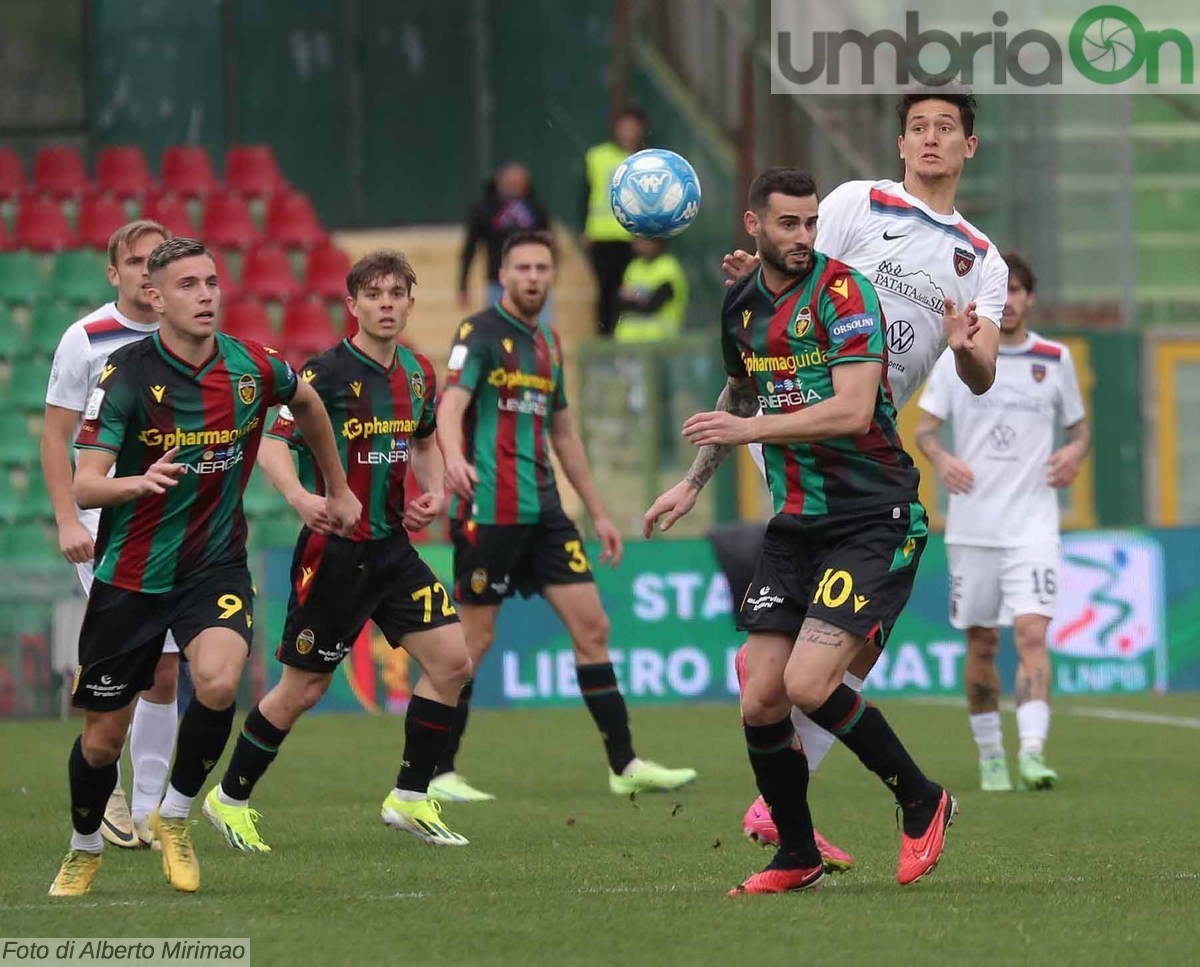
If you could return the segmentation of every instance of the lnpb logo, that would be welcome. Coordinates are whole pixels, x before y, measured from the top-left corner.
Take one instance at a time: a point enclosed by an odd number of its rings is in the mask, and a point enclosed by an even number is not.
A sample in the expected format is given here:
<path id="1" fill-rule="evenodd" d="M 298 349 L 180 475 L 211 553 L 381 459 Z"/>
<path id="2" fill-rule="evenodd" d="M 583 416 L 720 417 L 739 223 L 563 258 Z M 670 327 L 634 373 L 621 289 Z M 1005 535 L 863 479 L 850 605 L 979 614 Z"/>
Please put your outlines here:
<path id="1" fill-rule="evenodd" d="M 1008 93 L 1050 90 L 1059 93 L 1095 93 L 1119 86 L 1162 93 L 1196 91 L 1195 52 L 1200 42 L 1200 20 L 1189 6 L 1162 0 L 1137 0 L 1126 5 L 1089 3 L 1021 4 L 971 9 L 959 0 L 925 0 L 864 20 L 857 5 L 796 3 L 792 0 L 772 0 L 772 93 L 886 93 L 951 75 L 978 92 Z"/>
<path id="2" fill-rule="evenodd" d="M 1054 654 L 1055 691 L 1063 694 L 1167 690 L 1166 622 L 1164 616 L 1161 548 L 1154 538 L 1118 533 L 1068 535 L 1063 541 L 1061 582 L 1055 618 L 1048 631 L 1048 643 Z"/>

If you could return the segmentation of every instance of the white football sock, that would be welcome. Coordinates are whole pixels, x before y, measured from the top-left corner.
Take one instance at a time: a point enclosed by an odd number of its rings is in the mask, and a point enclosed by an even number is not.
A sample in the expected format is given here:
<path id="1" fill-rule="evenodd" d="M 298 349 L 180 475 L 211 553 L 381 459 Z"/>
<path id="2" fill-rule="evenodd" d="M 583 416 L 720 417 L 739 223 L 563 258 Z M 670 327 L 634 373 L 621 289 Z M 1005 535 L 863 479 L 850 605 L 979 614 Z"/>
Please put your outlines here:
<path id="1" fill-rule="evenodd" d="M 1050 709 L 1047 702 L 1033 699 L 1018 706 L 1016 712 L 1021 753 L 1042 753 L 1047 739 L 1050 721 Z"/>
<path id="2" fill-rule="evenodd" d="M 814 772 L 829 752 L 836 740 L 832 734 L 813 722 L 797 709 L 793 709 L 791 716 L 794 728 L 802 743 L 809 765 L 810 774 Z M 864 681 L 848 672 L 843 677 L 843 683 L 857 692 L 861 692 Z"/>
<path id="3" fill-rule="evenodd" d="M 975 713 L 969 716 L 971 730 L 981 759 L 985 758 L 1004 757 L 1004 751 L 1000 712 Z"/>
<path id="4" fill-rule="evenodd" d="M 218 784 L 217 789 L 217 798 L 223 805 L 239 807 L 247 805 L 249 798 L 236 799 L 228 794 L 224 789 L 222 784 Z"/>
<path id="5" fill-rule="evenodd" d="M 186 796 L 176 790 L 172 785 L 168 784 L 166 793 L 159 808 L 159 814 L 161 818 L 186 819 L 190 813 L 190 809 L 195 797 Z"/>
<path id="6" fill-rule="evenodd" d="M 96 854 L 100 854 L 103 849 L 103 840 L 99 830 L 91 834 L 82 834 L 76 831 L 72 832 L 70 847 L 73 850 Z"/>
<path id="7" fill-rule="evenodd" d="M 137 701 L 130 731 L 129 746 L 133 775 L 130 811 L 135 824 L 144 822 L 161 799 L 167 779 L 178 730 L 178 706 L 175 700 L 168 703 L 153 703 L 143 698 Z"/>
<path id="8" fill-rule="evenodd" d="M 425 792 L 417 792 L 412 790 L 408 790 L 395 787 L 392 793 L 401 801 L 418 801 L 428 799 L 428 794 Z"/>

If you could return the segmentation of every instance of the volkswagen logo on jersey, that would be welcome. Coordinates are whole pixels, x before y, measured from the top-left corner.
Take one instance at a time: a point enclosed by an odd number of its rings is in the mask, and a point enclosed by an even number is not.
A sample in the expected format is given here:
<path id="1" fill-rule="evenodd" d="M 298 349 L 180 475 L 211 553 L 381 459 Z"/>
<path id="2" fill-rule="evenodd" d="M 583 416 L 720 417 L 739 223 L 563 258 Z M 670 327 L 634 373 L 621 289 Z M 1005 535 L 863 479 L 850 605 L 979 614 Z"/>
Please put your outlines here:
<path id="1" fill-rule="evenodd" d="M 959 277 L 967 276 L 973 266 L 976 257 L 974 252 L 956 246 L 953 256 L 953 266 L 956 273 Z"/>
<path id="2" fill-rule="evenodd" d="M 915 332 L 913 327 L 908 321 L 898 320 L 888 325 L 887 336 L 887 341 L 889 352 L 897 354 L 907 353 L 912 347 L 915 339 Z"/>
<path id="3" fill-rule="evenodd" d="M 1016 433 L 1012 427 L 1004 424 L 996 424 L 991 430 L 989 434 L 990 439 L 993 446 L 996 450 L 1005 451 L 1011 447 L 1015 439 Z"/>

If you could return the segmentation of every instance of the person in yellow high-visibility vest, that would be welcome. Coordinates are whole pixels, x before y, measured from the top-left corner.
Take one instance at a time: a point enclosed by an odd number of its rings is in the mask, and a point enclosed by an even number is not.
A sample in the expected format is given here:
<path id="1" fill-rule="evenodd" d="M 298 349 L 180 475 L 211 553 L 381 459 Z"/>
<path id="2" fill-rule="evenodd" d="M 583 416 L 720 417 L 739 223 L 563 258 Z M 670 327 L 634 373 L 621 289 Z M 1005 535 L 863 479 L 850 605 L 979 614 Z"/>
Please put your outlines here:
<path id="1" fill-rule="evenodd" d="M 649 343 L 673 338 L 680 335 L 684 322 L 688 297 L 688 285 L 686 275 L 678 259 L 667 251 L 665 239 L 638 239 L 633 242 L 634 257 L 625 270 L 622 286 L 618 295 L 619 319 L 614 338 L 621 343 Z"/>
<path id="2" fill-rule="evenodd" d="M 583 244 L 587 248 L 598 286 L 597 330 L 600 335 L 611 336 L 618 318 L 617 294 L 621 286 L 625 269 L 632 257 L 632 237 L 616 220 L 609 203 L 609 188 L 615 170 L 629 155 L 642 148 L 646 129 L 645 113 L 635 108 L 625 108 L 614 118 L 612 139 L 591 147 L 585 154 L 585 180 L 583 198 L 584 229 Z"/>

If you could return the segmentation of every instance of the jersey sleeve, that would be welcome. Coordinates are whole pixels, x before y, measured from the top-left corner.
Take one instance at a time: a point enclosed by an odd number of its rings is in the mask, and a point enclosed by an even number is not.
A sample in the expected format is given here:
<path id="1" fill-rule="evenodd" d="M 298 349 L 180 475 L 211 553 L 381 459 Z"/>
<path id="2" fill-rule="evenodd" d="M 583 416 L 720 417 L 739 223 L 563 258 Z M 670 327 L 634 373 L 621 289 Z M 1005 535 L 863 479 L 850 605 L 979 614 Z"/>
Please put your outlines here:
<path id="1" fill-rule="evenodd" d="M 101 450 L 116 454 L 121 450 L 128 428 L 134 424 L 138 382 L 129 372 L 129 367 L 126 363 L 109 364 L 97 386 L 90 394 L 83 410 L 83 421 L 75 444 L 76 448 Z"/>
<path id="2" fill-rule="evenodd" d="M 1068 348 L 1063 346 L 1061 361 L 1061 378 L 1058 403 L 1060 423 L 1064 427 L 1070 427 L 1085 419 L 1086 415 L 1073 358 Z"/>
<path id="3" fill-rule="evenodd" d="M 307 445 L 289 407 L 285 404 L 281 406 L 274 421 L 266 432 L 267 435 L 281 440 L 295 450 L 299 450 Z M 327 375 L 326 368 L 321 365 L 318 357 L 307 361 L 298 376 L 293 372 L 293 377 L 297 385 L 300 379 L 311 385 L 324 402 L 325 397 L 322 393 L 324 386 L 323 379 Z M 288 401 L 294 397 L 297 386 L 293 386 Z"/>
<path id="4" fill-rule="evenodd" d="M 882 362 L 884 353 L 884 332 L 883 315 L 876 292 L 863 276 L 847 267 L 829 274 L 824 284 L 819 301 L 819 316 L 827 341 L 827 365 L 831 367 L 848 362 Z"/>
<path id="5" fill-rule="evenodd" d="M 87 405 L 89 393 L 89 352 L 90 346 L 87 335 L 81 326 L 73 325 L 67 329 L 61 338 L 54 355 L 49 378 L 45 400 L 47 404 L 82 413 Z"/>
<path id="6" fill-rule="evenodd" d="M 941 354 L 933 367 L 918 404 L 922 410 L 943 421 L 950 418 L 952 405 L 951 394 L 953 390 L 952 380 L 957 379 L 953 361 L 953 352 L 948 349 Z"/>
<path id="7" fill-rule="evenodd" d="M 829 257 L 842 261 L 851 261 L 856 238 L 862 237 L 861 223 L 869 214 L 869 193 L 872 182 L 852 181 L 840 185 L 821 200 L 818 207 L 819 239 L 818 250 Z"/>
<path id="8" fill-rule="evenodd" d="M 460 387 L 474 393 L 481 379 L 490 368 L 493 355 L 493 348 L 487 339 L 482 337 L 476 325 L 468 319 L 460 324 L 448 358 L 446 387 Z"/>
<path id="9" fill-rule="evenodd" d="M 978 317 L 990 319 L 998 328 L 1007 299 L 1008 281 L 1008 267 L 996 248 L 990 245 L 982 266 L 980 287 L 973 297 Z"/>
<path id="10" fill-rule="evenodd" d="M 268 358 L 268 364 L 271 369 L 273 392 L 268 402 L 271 406 L 289 403 L 294 396 L 298 385 L 298 376 L 287 361 L 275 351 L 265 347 Z"/>
<path id="11" fill-rule="evenodd" d="M 421 416 L 414 437 L 423 438 L 430 436 L 436 429 L 437 390 L 436 377 L 434 369 L 428 359 L 422 356 L 418 356 L 418 362 L 423 372 L 425 381 L 425 393 Z"/>
<path id="12" fill-rule="evenodd" d="M 556 330 L 554 336 L 554 355 L 555 359 L 554 366 L 555 387 L 552 400 L 551 412 L 555 412 L 566 409 L 568 405 L 565 387 L 565 370 L 561 338 Z"/>
<path id="13" fill-rule="evenodd" d="M 746 379 L 748 375 L 740 350 L 733 335 L 730 317 L 736 314 L 737 295 L 744 287 L 736 283 L 727 292 L 722 305 L 720 318 L 721 322 L 721 341 L 722 357 L 727 375 L 736 379 Z"/>

